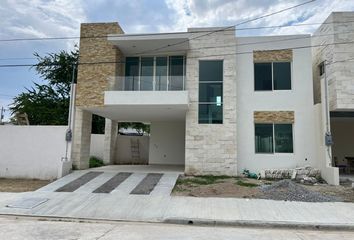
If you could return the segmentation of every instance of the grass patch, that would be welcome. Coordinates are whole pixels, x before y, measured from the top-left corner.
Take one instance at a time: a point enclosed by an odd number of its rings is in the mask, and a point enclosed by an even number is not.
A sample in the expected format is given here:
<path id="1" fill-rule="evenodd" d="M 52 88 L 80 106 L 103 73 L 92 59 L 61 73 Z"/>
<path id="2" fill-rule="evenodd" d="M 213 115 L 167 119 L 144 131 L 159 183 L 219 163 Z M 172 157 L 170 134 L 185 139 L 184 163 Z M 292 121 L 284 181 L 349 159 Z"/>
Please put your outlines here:
<path id="1" fill-rule="evenodd" d="M 92 168 L 104 166 L 104 164 L 103 160 L 93 156 L 91 156 L 89 160 L 89 168 Z"/>
<path id="2" fill-rule="evenodd" d="M 183 178 L 179 178 L 176 185 L 185 185 L 189 186 L 194 185 L 208 185 L 213 184 L 219 182 L 224 179 L 228 179 L 233 177 L 229 176 L 221 175 L 223 176 L 204 175 L 199 175 L 201 176 L 189 177 Z"/>
<path id="3" fill-rule="evenodd" d="M 245 182 L 241 180 L 238 180 L 236 183 L 237 185 L 245 187 L 256 187 L 259 185 L 254 183 Z"/>

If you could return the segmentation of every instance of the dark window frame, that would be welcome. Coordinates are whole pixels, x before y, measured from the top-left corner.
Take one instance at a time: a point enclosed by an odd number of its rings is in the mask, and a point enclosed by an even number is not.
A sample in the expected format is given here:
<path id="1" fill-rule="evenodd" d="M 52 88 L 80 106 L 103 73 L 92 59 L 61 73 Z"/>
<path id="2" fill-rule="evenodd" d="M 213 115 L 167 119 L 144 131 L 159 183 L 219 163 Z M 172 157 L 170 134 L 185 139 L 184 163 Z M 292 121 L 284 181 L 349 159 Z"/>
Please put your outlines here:
<path id="1" fill-rule="evenodd" d="M 294 154 L 295 150 L 294 152 L 294 123 L 279 123 L 273 122 L 263 123 L 255 122 L 254 125 L 254 146 L 255 154 Z M 256 125 L 272 125 L 272 152 L 257 152 L 256 137 Z M 292 137 L 291 141 L 292 145 L 292 151 L 290 152 L 277 152 L 276 149 L 276 141 L 275 126 L 277 125 L 291 125 L 291 133 Z"/>
<path id="2" fill-rule="evenodd" d="M 198 124 L 223 124 L 223 116 L 224 116 L 223 112 L 224 104 L 223 100 L 224 96 L 224 60 L 222 59 L 208 59 L 206 60 L 199 60 L 198 63 L 199 72 L 198 89 Z M 221 63 L 221 80 L 202 80 L 200 79 L 201 75 L 200 73 L 201 69 L 201 62 L 217 62 Z M 216 98 L 216 101 L 205 101 L 201 102 L 200 100 L 201 96 L 200 89 L 201 91 L 201 85 L 216 85 L 220 84 L 221 86 L 221 99 L 220 103 Z M 201 112 L 201 106 L 210 106 L 221 107 L 221 119 L 211 119 L 211 121 L 203 121 L 203 119 L 201 119 L 200 110 Z"/>
<path id="3" fill-rule="evenodd" d="M 123 76 L 124 77 L 123 84 L 123 89 L 127 91 L 129 90 L 136 91 L 181 91 L 185 90 L 186 72 L 186 55 L 148 55 L 146 56 L 126 56 L 125 59 L 124 73 Z M 147 77 L 142 75 L 142 70 L 144 58 L 151 58 L 153 63 L 152 68 L 153 72 L 151 78 L 152 76 L 152 88 L 146 90 L 142 88 L 142 78 Z M 182 64 L 180 64 L 182 71 L 177 75 L 173 75 L 172 67 L 173 65 L 173 60 L 182 60 Z M 165 75 L 158 75 L 157 67 L 163 67 L 163 65 L 158 65 L 158 59 L 163 59 L 161 58 L 166 58 L 166 68 Z M 162 81 L 163 80 L 162 84 L 165 88 L 161 88 L 161 82 L 157 81 L 157 77 L 163 77 Z M 132 76 L 128 71 L 132 67 L 136 67 L 132 70 L 136 70 Z M 179 85 L 174 88 L 171 82 L 175 82 L 179 80 Z M 133 84 L 131 84 L 131 80 L 133 80 Z"/>
<path id="4" fill-rule="evenodd" d="M 325 73 L 325 62 L 323 61 L 318 65 L 319 71 L 319 76 L 323 76 Z"/>
<path id="5" fill-rule="evenodd" d="M 257 92 L 262 92 L 281 91 L 289 91 L 293 90 L 293 78 L 292 74 L 293 70 L 292 61 L 255 61 L 253 64 L 253 74 L 254 82 L 253 80 L 254 87 L 254 91 Z M 289 63 L 290 69 L 290 88 L 288 89 L 275 89 L 274 70 L 274 63 Z M 271 85 L 272 85 L 271 89 L 266 89 L 264 90 L 260 89 L 256 89 L 256 70 L 255 68 L 256 64 L 270 64 L 271 66 Z"/>

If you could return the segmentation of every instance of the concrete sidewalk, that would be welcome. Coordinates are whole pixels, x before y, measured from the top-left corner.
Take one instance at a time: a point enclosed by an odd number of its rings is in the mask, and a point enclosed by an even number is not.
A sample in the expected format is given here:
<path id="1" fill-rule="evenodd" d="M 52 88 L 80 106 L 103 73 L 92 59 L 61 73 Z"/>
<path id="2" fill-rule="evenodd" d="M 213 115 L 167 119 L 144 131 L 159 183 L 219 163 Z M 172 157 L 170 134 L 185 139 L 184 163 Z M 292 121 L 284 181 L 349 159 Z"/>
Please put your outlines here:
<path id="1" fill-rule="evenodd" d="M 168 239 L 189 240 L 193 239 L 224 240 L 232 240 L 236 239 L 249 240 L 259 239 L 266 240 L 281 240 L 285 239 L 300 240 L 308 239 L 315 240 L 331 240 L 335 239 L 348 240 L 354 239 L 354 232 L 348 231 L 305 230 L 301 229 L 270 229 L 258 228 L 232 227 L 214 227 L 210 226 L 206 227 L 177 225 L 173 224 L 149 223 L 123 222 L 104 222 L 96 221 L 92 222 L 66 221 L 43 221 L 42 219 L 17 217 L 0 217 L 0 233 L 1 239 L 14 240 L 25 240 L 29 239 L 42 240 L 70 240 L 74 239 L 79 240 L 108 240 L 125 239 L 136 240 L 140 239 L 149 240 L 164 240 Z"/>
<path id="2" fill-rule="evenodd" d="M 228 225 L 296 227 L 317 228 L 354 229 L 354 203 L 320 203 L 290 202 L 269 200 L 253 199 L 211 198 L 179 197 L 143 195 L 98 194 L 90 193 L 72 192 L 68 193 L 62 192 L 44 192 L 38 191 L 15 194 L 0 193 L 0 214 L 11 215 L 21 215 L 41 217 L 51 217 L 85 219 L 133 221 L 154 222 L 185 223 L 205 224 Z M 49 200 L 31 209 L 9 208 L 5 206 L 21 199 L 32 199 L 35 198 Z"/>

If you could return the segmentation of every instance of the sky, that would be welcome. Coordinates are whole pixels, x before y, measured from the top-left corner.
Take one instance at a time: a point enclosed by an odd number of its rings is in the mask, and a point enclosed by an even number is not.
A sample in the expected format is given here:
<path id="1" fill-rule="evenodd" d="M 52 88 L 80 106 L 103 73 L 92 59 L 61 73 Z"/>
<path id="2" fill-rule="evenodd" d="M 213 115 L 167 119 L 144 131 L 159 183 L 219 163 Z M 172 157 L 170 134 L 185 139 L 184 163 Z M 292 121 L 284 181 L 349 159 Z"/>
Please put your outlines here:
<path id="1" fill-rule="evenodd" d="M 0 39 L 55 37 L 77 37 L 80 33 L 80 23 L 87 22 L 118 22 L 126 33 L 148 33 L 182 31 L 186 31 L 188 27 L 229 26 L 305 2 L 307 0 L 0 0 Z M 310 4 L 246 24 L 238 26 L 238 28 L 285 25 L 305 23 L 321 23 L 334 11 L 354 11 L 354 0 L 316 0 Z M 79 40 L 47 40 L 45 41 L 26 41 L 0 42 L 0 65 L 9 64 L 35 64 L 37 60 L 32 57 L 35 52 L 41 55 L 57 52 L 61 50 L 71 50 Z M 13 97 L 31 87 L 34 82 L 43 83 L 40 78 L 30 67 L 0 68 L 0 107 L 7 109 Z M 308 25 L 284 28 L 272 28 L 252 30 L 242 30 L 236 31 L 236 36 L 247 36 L 313 33 L 320 25 Z M 8 110 L 4 115 L 7 120 L 9 116 Z"/>

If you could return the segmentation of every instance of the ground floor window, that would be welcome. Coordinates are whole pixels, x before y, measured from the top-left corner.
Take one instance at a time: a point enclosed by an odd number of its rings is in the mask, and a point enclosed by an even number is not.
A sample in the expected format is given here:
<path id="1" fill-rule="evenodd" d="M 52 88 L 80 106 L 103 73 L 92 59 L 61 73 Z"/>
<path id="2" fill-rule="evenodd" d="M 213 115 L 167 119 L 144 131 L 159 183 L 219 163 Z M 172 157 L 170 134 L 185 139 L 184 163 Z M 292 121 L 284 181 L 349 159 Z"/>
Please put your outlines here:
<path id="1" fill-rule="evenodd" d="M 257 123 L 255 126 L 255 153 L 293 153 L 293 125 L 289 124 L 261 123 Z"/>

